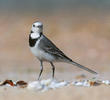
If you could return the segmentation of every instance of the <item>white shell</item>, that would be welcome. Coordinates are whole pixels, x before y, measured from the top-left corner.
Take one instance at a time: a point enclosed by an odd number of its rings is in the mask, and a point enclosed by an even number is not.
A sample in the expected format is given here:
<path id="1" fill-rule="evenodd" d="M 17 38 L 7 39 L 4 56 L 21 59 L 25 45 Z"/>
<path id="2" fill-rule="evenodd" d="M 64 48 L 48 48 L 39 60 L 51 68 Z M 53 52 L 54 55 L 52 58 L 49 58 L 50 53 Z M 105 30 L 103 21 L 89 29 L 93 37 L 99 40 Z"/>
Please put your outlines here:
<path id="1" fill-rule="evenodd" d="M 108 80 L 103 80 L 102 83 L 108 85 L 110 85 L 110 81 Z"/>

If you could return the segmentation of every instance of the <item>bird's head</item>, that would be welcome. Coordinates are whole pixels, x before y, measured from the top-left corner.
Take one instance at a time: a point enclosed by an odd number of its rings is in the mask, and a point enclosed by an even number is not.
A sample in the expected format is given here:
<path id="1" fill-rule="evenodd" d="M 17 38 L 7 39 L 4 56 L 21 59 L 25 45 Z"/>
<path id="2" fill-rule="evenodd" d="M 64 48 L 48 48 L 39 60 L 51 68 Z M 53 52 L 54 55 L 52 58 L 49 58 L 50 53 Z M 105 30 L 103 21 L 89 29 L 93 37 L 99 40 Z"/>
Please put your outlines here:
<path id="1" fill-rule="evenodd" d="M 43 31 L 43 23 L 39 21 L 35 22 L 32 24 L 31 32 L 32 31 L 35 33 L 42 33 Z"/>

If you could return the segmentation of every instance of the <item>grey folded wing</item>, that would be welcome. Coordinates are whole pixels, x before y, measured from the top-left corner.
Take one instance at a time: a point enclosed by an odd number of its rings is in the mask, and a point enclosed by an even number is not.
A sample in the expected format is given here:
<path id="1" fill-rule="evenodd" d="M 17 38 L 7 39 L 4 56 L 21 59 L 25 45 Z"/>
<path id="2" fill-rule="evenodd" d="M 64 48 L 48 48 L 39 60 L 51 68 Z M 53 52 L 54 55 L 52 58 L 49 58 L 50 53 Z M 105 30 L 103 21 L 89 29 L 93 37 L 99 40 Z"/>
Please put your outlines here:
<path id="1" fill-rule="evenodd" d="M 44 38 L 42 38 L 39 44 L 39 47 L 47 53 L 48 53 L 54 56 L 56 59 L 61 60 L 70 60 L 70 58 L 69 58 L 58 48 L 57 48 L 55 44 L 46 37 L 43 35 Z"/>

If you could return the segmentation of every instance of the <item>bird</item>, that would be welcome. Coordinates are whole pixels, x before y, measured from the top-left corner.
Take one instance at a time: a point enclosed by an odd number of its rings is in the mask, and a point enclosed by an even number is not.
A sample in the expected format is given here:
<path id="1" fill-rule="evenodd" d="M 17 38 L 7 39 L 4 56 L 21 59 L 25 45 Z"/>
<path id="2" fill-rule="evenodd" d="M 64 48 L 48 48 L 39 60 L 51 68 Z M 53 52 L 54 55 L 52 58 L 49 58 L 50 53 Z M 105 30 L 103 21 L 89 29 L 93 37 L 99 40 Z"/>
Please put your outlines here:
<path id="1" fill-rule="evenodd" d="M 29 36 L 29 46 L 31 51 L 33 55 L 35 55 L 40 62 L 40 72 L 38 78 L 39 81 L 41 76 L 41 75 L 43 71 L 43 62 L 49 62 L 52 67 L 52 79 L 54 79 L 55 69 L 55 67 L 53 63 L 56 62 L 62 62 L 66 63 L 71 64 L 87 71 L 93 74 L 98 74 L 98 73 L 78 63 L 74 61 L 63 53 L 63 51 L 62 51 L 49 39 L 43 34 L 43 23 L 39 21 L 37 21 L 33 23 L 31 29 Z"/>

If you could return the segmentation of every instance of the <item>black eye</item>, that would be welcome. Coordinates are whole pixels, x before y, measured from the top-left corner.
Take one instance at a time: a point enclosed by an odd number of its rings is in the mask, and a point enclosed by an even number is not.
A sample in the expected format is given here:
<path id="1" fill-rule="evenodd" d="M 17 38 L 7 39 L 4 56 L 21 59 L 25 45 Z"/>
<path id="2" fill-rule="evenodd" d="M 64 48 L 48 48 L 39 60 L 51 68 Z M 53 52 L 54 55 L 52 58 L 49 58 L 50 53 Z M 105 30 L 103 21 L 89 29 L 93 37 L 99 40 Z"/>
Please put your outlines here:
<path id="1" fill-rule="evenodd" d="M 35 27 L 35 25 L 32 26 Z"/>

